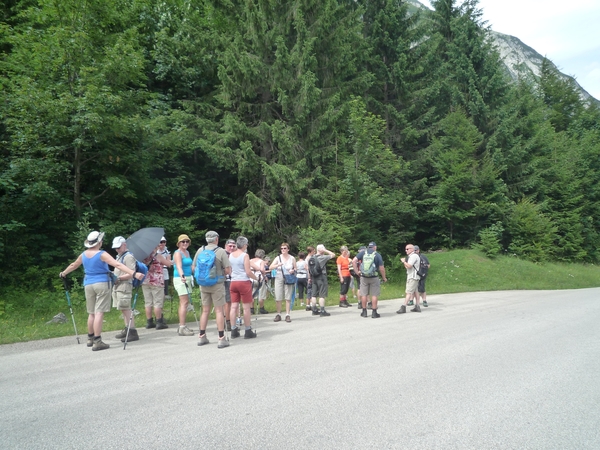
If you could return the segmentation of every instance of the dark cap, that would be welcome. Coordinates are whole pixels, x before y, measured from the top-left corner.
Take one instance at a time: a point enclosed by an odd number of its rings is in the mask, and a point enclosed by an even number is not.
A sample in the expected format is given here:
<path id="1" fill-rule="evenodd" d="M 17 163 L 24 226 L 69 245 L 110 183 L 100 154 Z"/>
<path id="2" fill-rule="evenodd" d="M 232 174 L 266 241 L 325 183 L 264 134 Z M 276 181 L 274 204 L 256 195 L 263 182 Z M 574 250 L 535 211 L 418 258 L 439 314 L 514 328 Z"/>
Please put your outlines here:
<path id="1" fill-rule="evenodd" d="M 415 251 L 419 251 L 420 249 L 418 245 L 415 245 L 413 246 Z"/>
<path id="2" fill-rule="evenodd" d="M 376 247 L 376 243 L 374 242 L 370 242 L 368 245 L 368 247 Z"/>

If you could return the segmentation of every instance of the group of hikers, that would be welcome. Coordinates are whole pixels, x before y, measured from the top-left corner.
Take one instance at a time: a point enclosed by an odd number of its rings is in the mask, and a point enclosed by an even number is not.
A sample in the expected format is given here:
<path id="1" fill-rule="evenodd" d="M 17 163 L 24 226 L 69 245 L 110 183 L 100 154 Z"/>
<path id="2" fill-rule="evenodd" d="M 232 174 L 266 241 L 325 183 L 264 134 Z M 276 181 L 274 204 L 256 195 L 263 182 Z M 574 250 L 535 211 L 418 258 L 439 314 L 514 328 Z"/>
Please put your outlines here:
<path id="1" fill-rule="evenodd" d="M 83 265 L 85 274 L 84 286 L 88 319 L 87 323 L 88 333 L 87 345 L 94 351 L 107 349 L 111 346 L 101 340 L 104 313 L 110 311 L 111 305 L 121 311 L 125 326 L 115 337 L 126 343 L 139 340 L 132 309 L 132 300 L 134 285 L 141 282 L 145 302 L 146 328 L 164 329 L 169 328 L 163 317 L 164 298 L 169 298 L 169 268 L 173 268 L 172 282 L 179 299 L 177 332 L 179 336 L 192 336 L 196 333 L 186 325 L 187 312 L 195 309 L 190 302 L 195 279 L 200 288 L 202 311 L 199 322 L 198 346 L 210 344 L 206 332 L 210 313 L 214 309 L 218 334 L 218 348 L 228 347 L 231 343 L 224 332 L 229 331 L 232 339 L 242 336 L 247 339 L 256 338 L 256 333 L 250 325 L 256 299 L 260 314 L 269 314 L 264 305 L 269 293 L 274 296 L 276 307 L 274 322 L 291 322 L 291 311 L 295 300 L 303 306 L 306 293 L 306 311 L 311 311 L 314 316 L 326 317 L 331 315 L 324 306 L 328 293 L 327 263 L 337 255 L 320 244 L 299 252 L 296 258 L 290 254 L 290 245 L 285 242 L 280 245 L 280 254 L 271 261 L 263 249 L 257 249 L 253 259 L 247 254 L 248 239 L 243 236 L 226 240 L 224 247 L 219 246 L 219 233 L 209 230 L 205 235 L 206 244 L 200 247 L 192 258 L 189 248 L 192 240 L 184 233 L 178 237 L 176 249 L 171 256 L 163 236 L 157 246 L 143 262 L 147 267 L 146 274 L 137 271 L 138 263 L 127 247 L 127 240 L 121 236 L 113 238 L 112 247 L 117 253 L 116 259 L 102 249 L 104 233 L 93 230 L 84 242 L 86 250 L 60 274 L 61 278 Z M 339 256 L 335 260 L 340 283 L 339 306 L 345 309 L 352 306 L 348 299 L 349 291 L 358 292 L 361 317 L 367 317 L 370 308 L 372 318 L 379 318 L 377 301 L 381 291 L 381 281 L 387 281 L 383 259 L 375 242 L 369 242 L 351 259 L 348 247 L 342 245 Z M 416 245 L 408 244 L 405 249 L 407 256 L 401 260 L 407 271 L 406 296 L 397 314 L 406 313 L 407 306 L 415 305 L 411 312 L 421 312 L 420 305 L 427 306 L 425 282 L 430 263 Z"/>

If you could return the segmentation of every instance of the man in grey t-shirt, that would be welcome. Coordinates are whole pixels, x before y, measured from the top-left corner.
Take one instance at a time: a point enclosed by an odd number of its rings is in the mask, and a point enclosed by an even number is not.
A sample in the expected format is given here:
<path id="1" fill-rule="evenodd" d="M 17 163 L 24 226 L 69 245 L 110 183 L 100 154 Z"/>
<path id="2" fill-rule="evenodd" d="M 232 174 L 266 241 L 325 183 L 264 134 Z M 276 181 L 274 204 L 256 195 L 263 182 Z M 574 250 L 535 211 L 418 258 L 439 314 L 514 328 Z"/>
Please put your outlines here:
<path id="1" fill-rule="evenodd" d="M 306 260 L 309 268 L 309 278 L 312 282 L 312 295 L 311 302 L 313 313 L 313 315 L 318 315 L 322 317 L 330 316 L 330 313 L 325 310 L 325 298 L 328 294 L 328 283 L 326 271 L 326 264 L 331 258 L 336 257 L 334 253 L 326 249 L 323 244 L 318 244 L 315 255 L 311 256 Z M 311 265 L 310 261 L 313 257 L 321 269 L 321 274 L 317 275 L 310 272 Z M 317 297 L 319 298 L 320 312 L 316 306 L 316 302 Z"/>

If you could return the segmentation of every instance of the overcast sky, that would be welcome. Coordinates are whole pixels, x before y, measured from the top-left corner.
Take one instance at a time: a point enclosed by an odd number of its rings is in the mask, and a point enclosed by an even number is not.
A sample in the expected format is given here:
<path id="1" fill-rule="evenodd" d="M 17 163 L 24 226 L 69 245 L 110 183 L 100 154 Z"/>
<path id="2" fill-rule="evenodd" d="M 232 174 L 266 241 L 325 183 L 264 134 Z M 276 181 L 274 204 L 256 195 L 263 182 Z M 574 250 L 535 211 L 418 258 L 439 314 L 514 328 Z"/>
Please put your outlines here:
<path id="1" fill-rule="evenodd" d="M 600 0 L 479 0 L 479 5 L 483 12 L 483 17 L 494 31 L 514 36 L 553 62 L 564 73 L 575 77 L 580 85 L 595 98 L 600 100 Z M 431 6 L 428 0 L 420 0 L 424 5 Z"/>

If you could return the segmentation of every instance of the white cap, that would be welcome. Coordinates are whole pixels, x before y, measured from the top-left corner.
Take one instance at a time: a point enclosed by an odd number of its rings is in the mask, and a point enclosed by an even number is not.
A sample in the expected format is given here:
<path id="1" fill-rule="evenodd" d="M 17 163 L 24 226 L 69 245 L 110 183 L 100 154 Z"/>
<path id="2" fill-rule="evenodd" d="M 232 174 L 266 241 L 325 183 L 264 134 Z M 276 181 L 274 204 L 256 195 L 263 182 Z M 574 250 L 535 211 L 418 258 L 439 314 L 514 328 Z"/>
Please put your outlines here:
<path id="1" fill-rule="evenodd" d="M 126 242 L 126 240 L 125 238 L 121 236 L 118 236 L 114 238 L 112 244 L 112 248 L 115 249 L 120 248 L 122 244 Z"/>

